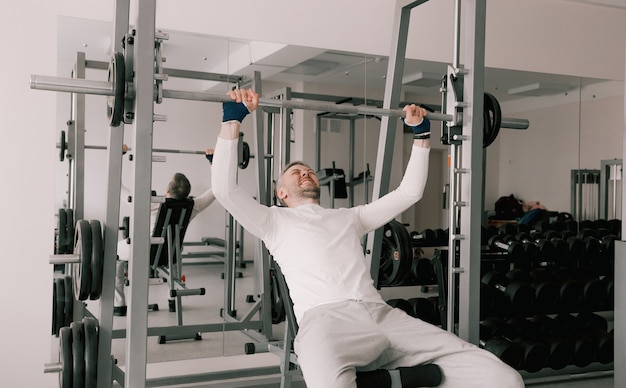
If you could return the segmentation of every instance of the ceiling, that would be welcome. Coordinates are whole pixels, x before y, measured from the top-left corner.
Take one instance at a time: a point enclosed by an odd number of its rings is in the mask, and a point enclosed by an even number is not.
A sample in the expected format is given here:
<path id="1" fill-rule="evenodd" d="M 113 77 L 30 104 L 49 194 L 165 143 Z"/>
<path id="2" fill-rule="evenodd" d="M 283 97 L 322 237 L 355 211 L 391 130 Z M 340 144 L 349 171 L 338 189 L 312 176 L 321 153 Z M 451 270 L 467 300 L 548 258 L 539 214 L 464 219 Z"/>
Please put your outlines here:
<path id="1" fill-rule="evenodd" d="M 166 59 L 164 68 L 237 75 L 248 77 L 255 71 L 259 71 L 264 80 L 292 84 L 300 83 L 339 87 L 360 92 L 373 90 L 384 91 L 389 58 L 357 53 L 330 51 L 314 48 L 259 42 L 239 41 L 221 37 L 216 37 L 173 31 L 165 31 L 170 38 L 163 42 L 163 54 Z M 562 95 L 578 89 L 583 85 L 607 81 L 559 75 L 485 68 L 485 91 L 491 93 L 502 103 L 530 96 L 551 95 Z M 64 17 L 58 32 L 59 46 L 58 65 L 60 76 L 68 76 L 75 63 L 76 51 L 85 52 L 87 60 L 109 62 L 111 50 L 111 24 L 106 22 Z M 447 71 L 448 64 L 427 61 L 405 60 L 402 91 L 424 97 L 425 101 L 440 101 L 440 88 L 441 78 Z M 170 78 L 165 85 L 165 89 L 224 91 L 228 86 L 211 81 Z M 87 72 L 87 77 L 106 77 L 106 72 Z M 609 0 L 567 0 L 572 1 L 613 1 Z M 347 97 L 363 97 L 359 95 Z"/>

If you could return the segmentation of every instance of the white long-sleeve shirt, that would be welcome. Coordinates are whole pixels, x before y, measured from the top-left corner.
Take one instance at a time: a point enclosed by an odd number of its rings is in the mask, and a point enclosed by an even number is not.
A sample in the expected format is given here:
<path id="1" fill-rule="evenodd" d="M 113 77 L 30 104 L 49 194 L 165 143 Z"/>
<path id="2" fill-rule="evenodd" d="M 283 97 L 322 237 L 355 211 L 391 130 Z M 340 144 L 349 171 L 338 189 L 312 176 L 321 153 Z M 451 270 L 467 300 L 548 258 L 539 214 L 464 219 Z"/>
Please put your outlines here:
<path id="1" fill-rule="evenodd" d="M 294 208 L 268 207 L 260 204 L 236 184 L 237 154 L 237 140 L 218 138 L 213 161 L 212 187 L 216 198 L 233 217 L 248 231 L 262 240 L 281 268 L 289 288 L 298 322 L 307 310 L 315 306 L 350 299 L 385 303 L 374 286 L 369 269 L 366 264 L 361 243 L 362 236 L 384 225 L 421 198 L 426 184 L 430 149 L 414 146 L 402 181 L 397 189 L 368 204 L 351 208 L 327 209 L 315 204 L 302 205 Z"/>

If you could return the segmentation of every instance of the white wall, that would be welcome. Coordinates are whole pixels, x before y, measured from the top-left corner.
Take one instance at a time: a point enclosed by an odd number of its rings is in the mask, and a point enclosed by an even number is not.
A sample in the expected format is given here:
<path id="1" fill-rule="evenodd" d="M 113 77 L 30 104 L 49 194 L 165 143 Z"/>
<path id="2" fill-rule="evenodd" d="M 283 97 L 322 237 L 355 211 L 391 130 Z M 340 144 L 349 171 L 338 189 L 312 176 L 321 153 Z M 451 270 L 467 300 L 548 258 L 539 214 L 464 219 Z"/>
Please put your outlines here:
<path id="1" fill-rule="evenodd" d="M 55 93 L 30 90 L 27 82 L 31 74 L 56 75 L 57 15 L 112 21 L 113 2 L 76 0 L 24 0 L 11 2 L 5 1 L 0 6 L 0 30 L 4 36 L 0 99 L 5 143 L 1 158 L 3 176 L 7 184 L 2 193 L 5 217 L 0 238 L 6 270 L 0 289 L 3 296 L 3 317 L 0 324 L 0 339 L 3 345 L 0 372 L 4 386 L 57 387 L 57 375 L 42 373 L 43 365 L 51 360 L 51 290 L 52 268 L 47 262 L 53 247 L 56 169 L 58 161 L 56 126 L 57 117 Z M 487 66 L 550 72 L 623 80 L 626 11 L 556 1 L 528 0 L 489 2 L 487 37 Z M 274 0 L 270 2 L 211 2 L 189 1 L 159 1 L 159 26 L 176 30 L 194 30 L 216 35 L 230 35 L 235 37 L 385 55 L 389 54 L 390 30 L 391 13 L 388 0 L 320 1 L 306 4 L 306 17 L 302 17 L 304 6 L 297 2 Z M 451 7 L 449 2 L 429 2 L 424 9 L 432 9 L 432 14 L 421 14 L 412 27 L 408 56 L 439 61 L 451 61 Z M 568 138 L 554 135 L 553 139 L 575 148 Z M 514 149 L 499 150 L 500 158 L 510 158 Z M 619 123 L 623 120 L 618 111 L 612 123 Z M 193 180 L 206 182 L 203 176 L 197 175 Z M 185 117 L 171 120 L 187 124 Z M 612 112 L 601 112 L 600 116 L 613 116 Z M 619 101 L 609 105 L 618 109 Z"/>

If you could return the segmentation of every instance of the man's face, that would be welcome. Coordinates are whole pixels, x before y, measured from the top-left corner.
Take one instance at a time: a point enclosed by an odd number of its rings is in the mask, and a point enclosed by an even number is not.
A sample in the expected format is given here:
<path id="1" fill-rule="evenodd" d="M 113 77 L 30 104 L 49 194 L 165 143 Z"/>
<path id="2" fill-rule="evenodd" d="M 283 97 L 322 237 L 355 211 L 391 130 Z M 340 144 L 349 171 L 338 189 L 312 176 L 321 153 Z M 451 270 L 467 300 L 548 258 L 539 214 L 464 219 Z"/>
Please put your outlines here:
<path id="1" fill-rule="evenodd" d="M 288 198 L 288 201 L 302 198 L 319 200 L 320 192 L 320 183 L 314 171 L 306 166 L 297 164 L 290 167 L 284 174 L 282 180 L 282 185 L 279 189 L 279 197 L 284 198 Z"/>

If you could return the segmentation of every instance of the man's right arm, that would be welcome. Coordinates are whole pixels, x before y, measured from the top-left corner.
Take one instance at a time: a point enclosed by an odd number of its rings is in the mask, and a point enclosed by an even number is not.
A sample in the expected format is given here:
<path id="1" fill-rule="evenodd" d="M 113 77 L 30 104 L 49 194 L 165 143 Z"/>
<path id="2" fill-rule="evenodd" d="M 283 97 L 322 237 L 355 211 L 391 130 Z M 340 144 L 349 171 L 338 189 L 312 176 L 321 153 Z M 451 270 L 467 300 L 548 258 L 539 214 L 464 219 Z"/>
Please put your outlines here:
<path id="1" fill-rule="evenodd" d="M 269 210 L 267 206 L 259 204 L 253 197 L 237 184 L 238 154 L 238 146 L 240 126 L 245 114 L 237 116 L 237 111 L 242 105 L 227 107 L 225 102 L 223 121 L 214 151 L 212 171 L 212 187 L 215 197 L 230 214 L 248 231 L 259 238 L 263 238 L 265 234 L 269 220 Z M 258 95 L 252 91 L 238 90 L 229 92 L 231 98 L 238 103 L 245 102 L 248 111 L 256 109 L 258 102 Z"/>

